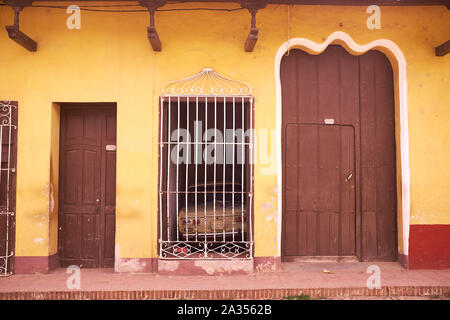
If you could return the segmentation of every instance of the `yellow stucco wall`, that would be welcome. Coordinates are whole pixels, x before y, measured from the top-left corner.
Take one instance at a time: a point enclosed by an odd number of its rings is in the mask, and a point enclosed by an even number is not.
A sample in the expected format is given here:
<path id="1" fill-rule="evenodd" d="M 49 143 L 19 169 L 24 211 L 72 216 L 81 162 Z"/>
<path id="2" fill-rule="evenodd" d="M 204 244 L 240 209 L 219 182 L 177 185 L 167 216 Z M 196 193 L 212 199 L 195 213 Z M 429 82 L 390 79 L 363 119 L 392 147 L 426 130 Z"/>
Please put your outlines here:
<path id="1" fill-rule="evenodd" d="M 244 52 L 243 45 L 248 33 L 250 19 L 247 11 L 223 12 L 159 12 L 156 16 L 157 29 L 163 45 L 162 52 L 153 53 L 147 40 L 146 29 L 149 19 L 147 13 L 107 13 L 81 12 L 81 30 L 67 30 L 65 10 L 42 8 L 26 8 L 21 15 L 21 29 L 38 43 L 38 51 L 32 54 L 9 39 L 3 25 L 12 24 L 13 14 L 9 7 L 0 7 L 0 68 L 3 78 L 0 82 L 0 98 L 19 101 L 17 194 L 16 256 L 44 256 L 56 252 L 57 223 L 49 205 L 56 173 L 54 155 L 58 155 L 57 145 L 58 117 L 53 102 L 117 102 L 117 220 L 116 243 L 120 249 L 120 257 L 157 257 L 158 98 L 164 83 L 198 73 L 203 67 L 212 67 L 219 73 L 251 84 L 255 98 L 255 128 L 276 129 L 274 61 L 276 50 L 288 39 L 287 5 L 271 5 L 257 14 L 260 37 L 253 53 Z M 444 6 L 426 7 L 381 7 L 381 30 L 368 30 L 366 26 L 366 7 L 296 6 L 291 8 L 289 37 L 303 37 L 321 43 L 334 31 L 345 31 L 360 45 L 381 38 L 393 40 L 406 57 L 408 82 L 411 186 L 411 224 L 450 224 L 450 125 L 450 56 L 434 57 L 434 47 L 448 40 L 450 35 L 450 14 Z M 260 174 L 267 165 L 255 164 L 255 256 L 279 256 L 277 242 L 277 176 Z M 208 4 L 209 7 L 234 8 L 239 5 L 231 4 Z M 178 4 L 171 7 L 199 6 L 199 4 Z"/>

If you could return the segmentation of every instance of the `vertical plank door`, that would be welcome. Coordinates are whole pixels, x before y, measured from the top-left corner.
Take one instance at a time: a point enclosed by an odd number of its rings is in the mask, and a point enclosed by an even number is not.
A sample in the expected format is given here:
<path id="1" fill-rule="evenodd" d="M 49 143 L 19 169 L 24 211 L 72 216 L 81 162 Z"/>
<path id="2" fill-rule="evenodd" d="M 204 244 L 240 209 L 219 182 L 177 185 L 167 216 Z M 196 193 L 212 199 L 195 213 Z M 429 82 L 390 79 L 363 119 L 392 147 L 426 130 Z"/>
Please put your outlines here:
<path id="1" fill-rule="evenodd" d="M 285 143 L 285 173 L 284 205 L 285 209 L 284 230 L 284 256 L 355 256 L 355 153 L 354 130 L 351 126 L 299 124 L 290 124 L 286 126 Z"/>
<path id="2" fill-rule="evenodd" d="M 116 112 L 114 108 L 74 104 L 61 107 L 60 165 L 59 220 L 59 253 L 61 266 L 76 265 L 89 268 L 112 267 L 114 263 L 115 207 L 115 155 L 116 133 Z"/>

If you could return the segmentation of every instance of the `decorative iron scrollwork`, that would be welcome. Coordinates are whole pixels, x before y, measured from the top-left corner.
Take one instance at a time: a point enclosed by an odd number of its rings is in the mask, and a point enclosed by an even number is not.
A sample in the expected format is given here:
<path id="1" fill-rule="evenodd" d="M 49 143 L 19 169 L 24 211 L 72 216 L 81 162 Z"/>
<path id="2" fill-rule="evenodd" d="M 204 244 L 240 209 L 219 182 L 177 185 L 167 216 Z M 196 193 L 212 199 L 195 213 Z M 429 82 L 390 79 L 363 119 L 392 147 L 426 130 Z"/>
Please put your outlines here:
<path id="1" fill-rule="evenodd" d="M 197 74 L 180 80 L 167 83 L 163 90 L 162 95 L 165 96 L 249 96 L 253 93 L 250 85 L 244 82 L 231 79 L 223 76 L 217 73 L 211 68 L 206 68 Z"/>
<path id="2" fill-rule="evenodd" d="M 12 112 L 11 108 L 16 108 L 14 105 L 10 104 L 10 101 L 0 101 L 0 125 L 4 126 L 8 126 L 11 125 L 15 128 L 15 125 L 12 125 L 11 121 Z"/>
<path id="3" fill-rule="evenodd" d="M 196 242 L 182 241 L 161 241 L 160 250 L 160 258 L 163 259 L 251 259 L 253 255 L 252 248 L 253 250 L 253 241 L 241 242 L 211 241 L 200 241 Z"/>

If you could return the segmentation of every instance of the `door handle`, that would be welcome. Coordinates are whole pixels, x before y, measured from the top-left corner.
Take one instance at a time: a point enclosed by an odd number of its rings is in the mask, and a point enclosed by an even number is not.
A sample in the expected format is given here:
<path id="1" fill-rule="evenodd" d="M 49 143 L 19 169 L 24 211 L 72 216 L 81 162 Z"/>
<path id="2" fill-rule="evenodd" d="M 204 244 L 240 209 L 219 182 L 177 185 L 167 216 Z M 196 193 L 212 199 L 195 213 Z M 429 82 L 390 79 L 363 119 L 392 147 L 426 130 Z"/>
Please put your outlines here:
<path id="1" fill-rule="evenodd" d="M 98 213 L 100 205 L 100 199 L 97 198 L 96 201 L 96 212 Z"/>

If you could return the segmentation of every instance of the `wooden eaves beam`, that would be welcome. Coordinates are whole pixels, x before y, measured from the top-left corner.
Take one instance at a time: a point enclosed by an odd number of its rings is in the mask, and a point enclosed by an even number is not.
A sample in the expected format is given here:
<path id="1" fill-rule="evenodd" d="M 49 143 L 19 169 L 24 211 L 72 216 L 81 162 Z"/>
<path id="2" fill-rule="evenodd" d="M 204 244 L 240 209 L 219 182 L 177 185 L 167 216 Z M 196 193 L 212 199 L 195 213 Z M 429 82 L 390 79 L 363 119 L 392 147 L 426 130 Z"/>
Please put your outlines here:
<path id="1" fill-rule="evenodd" d="M 37 43 L 24 33 L 20 29 L 19 20 L 20 12 L 26 7 L 32 4 L 33 0 L 4 0 L 4 3 L 12 7 L 14 11 L 14 24 L 9 26 L 5 27 L 8 33 L 8 37 L 26 49 L 32 52 L 37 51 Z"/>
<path id="2" fill-rule="evenodd" d="M 450 52 L 450 40 L 448 40 L 448 41 L 441 45 L 435 48 L 435 52 L 436 56 L 443 56 Z M 448 10 L 450 10 L 450 0 L 444 0 L 444 2 Z"/>
<path id="3" fill-rule="evenodd" d="M 162 6 L 166 4 L 167 1 L 163 0 L 138 0 L 141 6 L 142 6 L 146 7 L 149 12 L 150 16 L 150 25 L 147 29 L 147 36 L 151 46 L 154 51 L 161 51 L 162 49 L 162 44 L 156 29 L 155 24 L 154 14 L 157 8 Z"/>
<path id="4" fill-rule="evenodd" d="M 259 9 L 263 9 L 266 5 L 265 1 L 257 0 L 241 0 L 240 3 L 242 7 L 248 9 L 251 15 L 251 27 L 245 43 L 244 48 L 246 52 L 252 52 L 257 41 L 258 37 L 259 30 L 256 26 L 256 14 Z"/>
<path id="5" fill-rule="evenodd" d="M 448 41 L 441 45 L 437 47 L 436 46 L 435 52 L 436 56 L 443 56 L 449 53 L 450 51 L 450 40 L 448 40 Z"/>
<path id="6" fill-rule="evenodd" d="M 390 5 L 394 6 L 405 5 L 444 5 L 450 10 L 450 0 L 235 0 L 234 2 L 240 3 L 242 7 L 248 9 L 251 15 L 251 27 L 244 46 L 246 52 L 252 52 L 258 38 L 258 34 L 259 30 L 256 26 L 256 16 L 257 10 L 264 8 L 267 4 L 316 5 L 370 5 L 374 4 L 379 5 Z M 14 11 L 14 25 L 5 27 L 9 37 L 25 48 L 30 51 L 37 51 L 37 43 L 19 29 L 19 15 L 23 8 L 32 5 L 33 0 L 3 0 L 3 3 L 12 7 Z M 154 51 L 161 51 L 162 47 L 160 38 L 156 30 L 154 14 L 157 8 L 166 4 L 167 0 L 136 0 L 140 5 L 146 7 L 150 14 L 150 25 L 147 29 L 147 36 Z M 445 55 L 448 51 L 448 41 L 436 49 L 436 55 Z M 184 2 L 230 2 L 230 0 L 194 0 Z M 88 2 L 92 1 L 107 2 L 117 2 L 117 0 L 74 0 L 77 2 Z M 46 0 L 46 2 L 67 2 L 67 0 Z"/>

